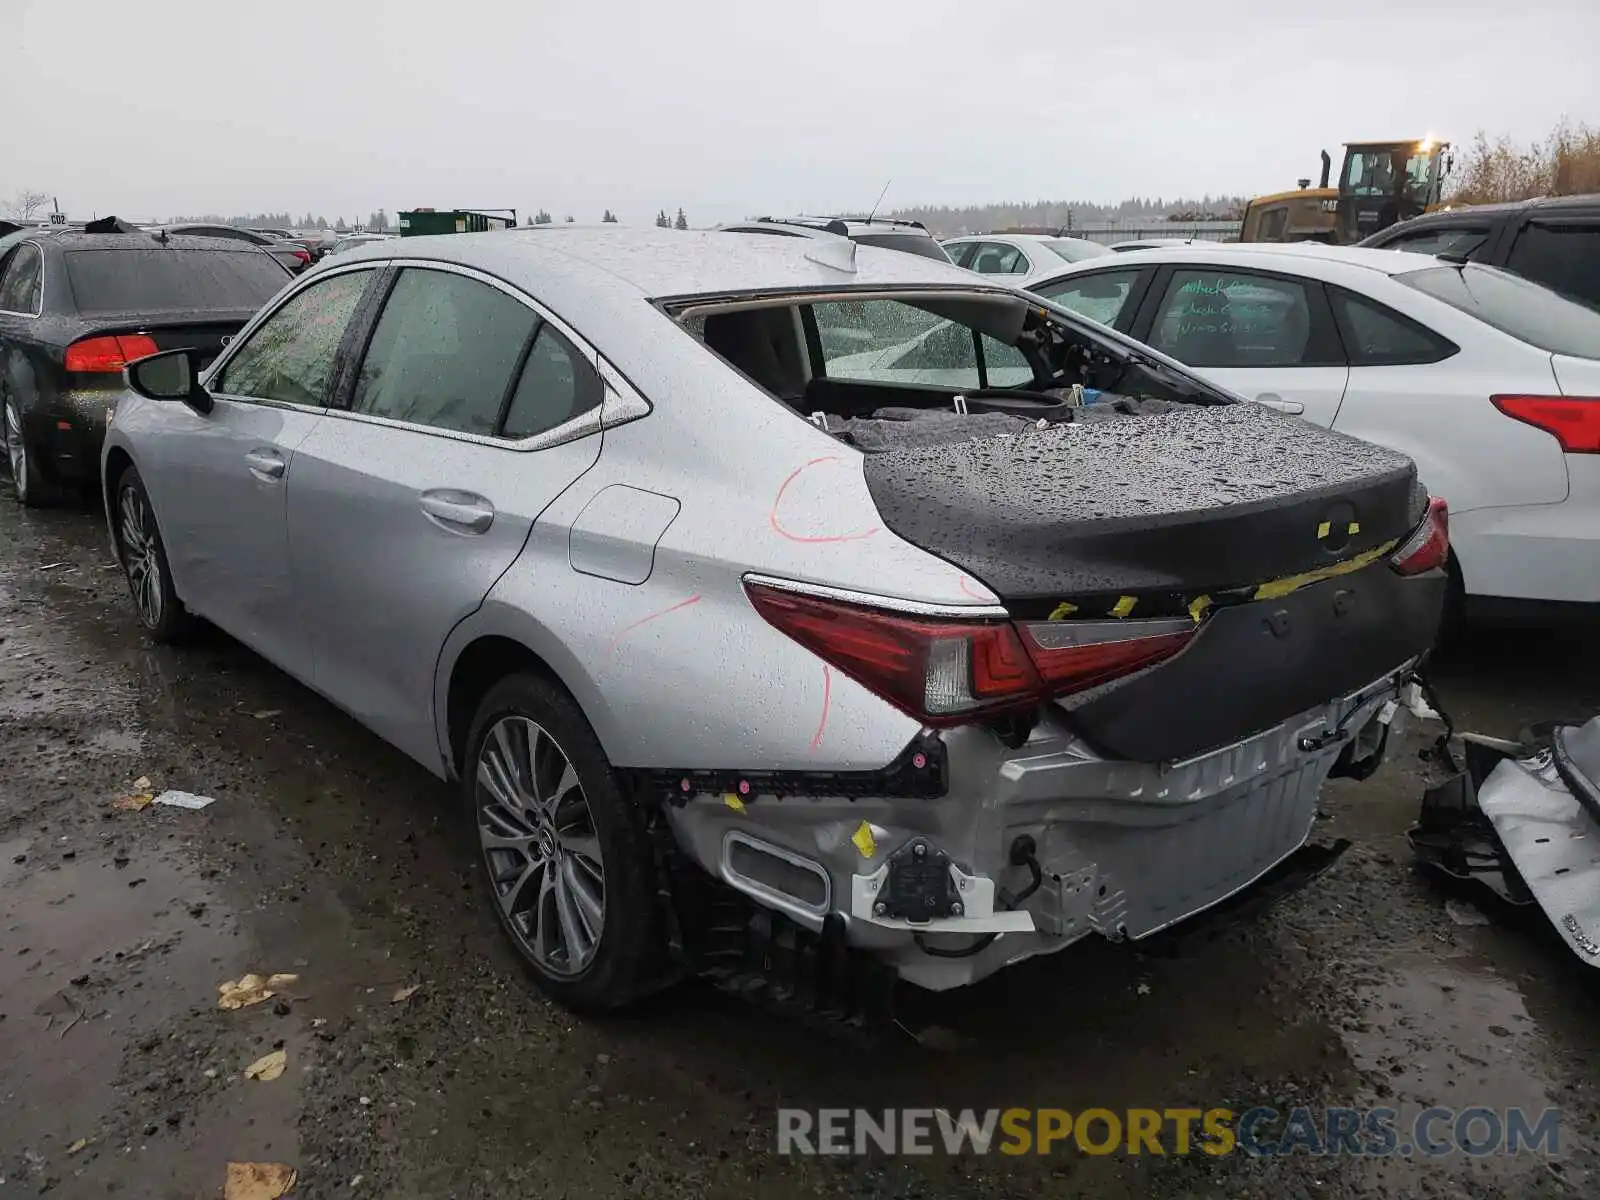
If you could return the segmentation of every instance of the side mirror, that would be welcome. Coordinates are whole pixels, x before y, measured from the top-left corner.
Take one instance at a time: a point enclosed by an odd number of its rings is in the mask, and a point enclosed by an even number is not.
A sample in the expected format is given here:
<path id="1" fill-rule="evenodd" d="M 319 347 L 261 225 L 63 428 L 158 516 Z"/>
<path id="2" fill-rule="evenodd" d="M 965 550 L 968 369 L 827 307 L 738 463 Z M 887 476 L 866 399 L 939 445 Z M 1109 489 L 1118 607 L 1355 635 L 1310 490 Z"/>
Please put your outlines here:
<path id="1" fill-rule="evenodd" d="M 197 382 L 190 350 L 176 348 L 137 360 L 124 368 L 125 381 L 130 390 L 145 398 L 160 401 L 179 400 L 204 415 L 213 409 L 213 399 Z"/>

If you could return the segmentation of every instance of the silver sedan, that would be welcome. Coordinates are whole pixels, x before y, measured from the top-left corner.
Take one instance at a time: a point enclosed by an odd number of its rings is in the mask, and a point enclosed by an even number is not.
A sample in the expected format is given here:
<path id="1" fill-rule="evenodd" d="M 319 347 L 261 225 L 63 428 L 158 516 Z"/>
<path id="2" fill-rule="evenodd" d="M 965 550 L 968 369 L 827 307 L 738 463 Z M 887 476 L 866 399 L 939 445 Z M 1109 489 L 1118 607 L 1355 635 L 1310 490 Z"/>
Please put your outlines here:
<path id="1" fill-rule="evenodd" d="M 1091 934 L 1140 937 L 1229 896 L 1301 846 L 1327 774 L 1374 766 L 1406 669 L 1432 641 L 1444 582 L 1445 525 L 1406 458 L 1238 401 L 1121 335 L 952 266 L 846 242 L 606 228 L 404 239 L 355 248 L 285 287 L 203 373 L 181 349 L 134 363 L 104 446 L 103 474 L 113 545 L 143 625 L 156 640 L 179 639 L 197 616 L 216 623 L 461 790 L 497 918 L 545 990 L 575 1007 L 617 1006 L 677 976 L 752 962 L 816 997 L 879 975 L 947 989 Z"/>

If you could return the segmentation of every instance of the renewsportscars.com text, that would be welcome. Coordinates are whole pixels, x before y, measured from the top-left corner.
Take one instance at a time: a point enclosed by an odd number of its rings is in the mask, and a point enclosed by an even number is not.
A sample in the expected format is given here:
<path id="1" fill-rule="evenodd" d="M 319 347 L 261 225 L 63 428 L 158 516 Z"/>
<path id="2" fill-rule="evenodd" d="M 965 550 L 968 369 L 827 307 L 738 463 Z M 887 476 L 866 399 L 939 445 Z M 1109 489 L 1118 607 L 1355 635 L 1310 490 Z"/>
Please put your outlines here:
<path id="1" fill-rule="evenodd" d="M 1403 1122 L 1395 1108 L 1254 1108 L 1240 1112 L 1228 1108 L 1088 1109 L 1020 1108 L 952 1111 L 945 1109 L 779 1109 L 776 1152 L 787 1155 L 937 1154 L 1020 1155 L 1060 1153 L 1152 1155 L 1185 1154 L 1278 1156 L 1302 1153 L 1314 1156 L 1401 1157 L 1538 1153 L 1553 1157 L 1559 1153 L 1560 1110 L 1493 1109 L 1482 1107 L 1428 1109 Z"/>

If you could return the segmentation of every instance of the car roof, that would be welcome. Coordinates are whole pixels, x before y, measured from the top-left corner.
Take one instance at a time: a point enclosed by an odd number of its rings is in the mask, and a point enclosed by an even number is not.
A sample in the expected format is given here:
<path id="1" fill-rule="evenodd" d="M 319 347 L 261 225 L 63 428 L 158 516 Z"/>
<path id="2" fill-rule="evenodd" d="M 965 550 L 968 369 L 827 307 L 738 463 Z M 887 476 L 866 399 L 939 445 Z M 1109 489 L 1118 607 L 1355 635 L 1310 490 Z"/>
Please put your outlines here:
<path id="1" fill-rule="evenodd" d="M 1015 233 L 999 233 L 966 234 L 944 239 L 943 242 L 991 241 L 1002 242 L 1012 241 L 1033 244 L 1062 240 L 1069 241 L 1088 242 L 1089 239 L 1079 238 L 1066 233 L 1058 234 Z"/>
<path id="2" fill-rule="evenodd" d="M 1388 249 L 1330 245 L 1312 242 L 1288 243 L 1213 243 L 1153 247 L 1147 250 L 1134 250 L 1064 265 L 1062 270 L 1050 272 L 1051 278 L 1093 270 L 1123 270 L 1145 264 L 1213 263 L 1220 260 L 1240 266 L 1253 266 L 1263 270 L 1290 269 L 1297 263 L 1332 264 L 1338 267 L 1371 270 L 1391 277 L 1438 263 L 1433 256 Z"/>
<path id="3" fill-rule="evenodd" d="M 164 240 L 153 233 L 141 231 L 133 233 L 86 233 L 79 229 L 57 227 L 47 232 L 48 243 L 69 250 L 138 249 L 193 249 L 242 252 L 260 249 L 233 239 L 186 234 L 169 234 Z M 34 237 L 47 231 L 31 231 Z M 33 240 L 26 236 L 17 240 Z"/>
<path id="4" fill-rule="evenodd" d="M 921 284 L 975 287 L 974 275 L 953 265 L 889 249 L 856 245 L 854 274 L 823 265 L 807 256 L 816 252 L 808 238 L 757 237 L 732 232 L 643 229 L 602 226 L 507 230 L 387 239 L 350 251 L 344 263 L 391 257 L 433 259 L 466 265 L 525 281 L 537 297 L 538 283 L 583 267 L 592 285 L 651 298 L 837 286 L 842 289 Z"/>
<path id="5" fill-rule="evenodd" d="M 1414 217 L 1390 229 L 1423 227 L 1478 216 L 1491 217 L 1533 211 L 1600 210 L 1600 194 L 1587 194 L 1578 196 L 1538 197 L 1522 200 L 1463 206 L 1440 209 Z"/>

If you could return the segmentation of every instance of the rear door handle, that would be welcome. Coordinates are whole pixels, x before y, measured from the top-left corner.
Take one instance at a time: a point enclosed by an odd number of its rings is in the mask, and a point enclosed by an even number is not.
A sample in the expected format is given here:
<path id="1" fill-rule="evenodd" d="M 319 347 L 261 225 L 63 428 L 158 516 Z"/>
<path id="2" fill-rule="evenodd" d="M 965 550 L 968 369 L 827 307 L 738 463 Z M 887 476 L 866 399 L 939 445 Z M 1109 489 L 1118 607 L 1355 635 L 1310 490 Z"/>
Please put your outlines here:
<path id="1" fill-rule="evenodd" d="M 483 534 L 491 527 L 496 512 L 488 500 L 473 493 L 444 489 L 423 492 L 419 502 L 422 511 L 432 521 L 453 532 L 460 533 Z"/>
<path id="2" fill-rule="evenodd" d="M 274 449 L 258 449 L 247 453 L 244 457 L 248 467 L 252 474 L 263 480 L 275 480 L 282 477 L 286 469 L 286 460 Z"/>
<path id="3" fill-rule="evenodd" d="M 1303 403 L 1296 401 L 1286 401 L 1276 394 L 1266 393 L 1257 397 L 1257 402 L 1262 405 L 1287 414 L 1300 415 L 1305 411 Z"/>

